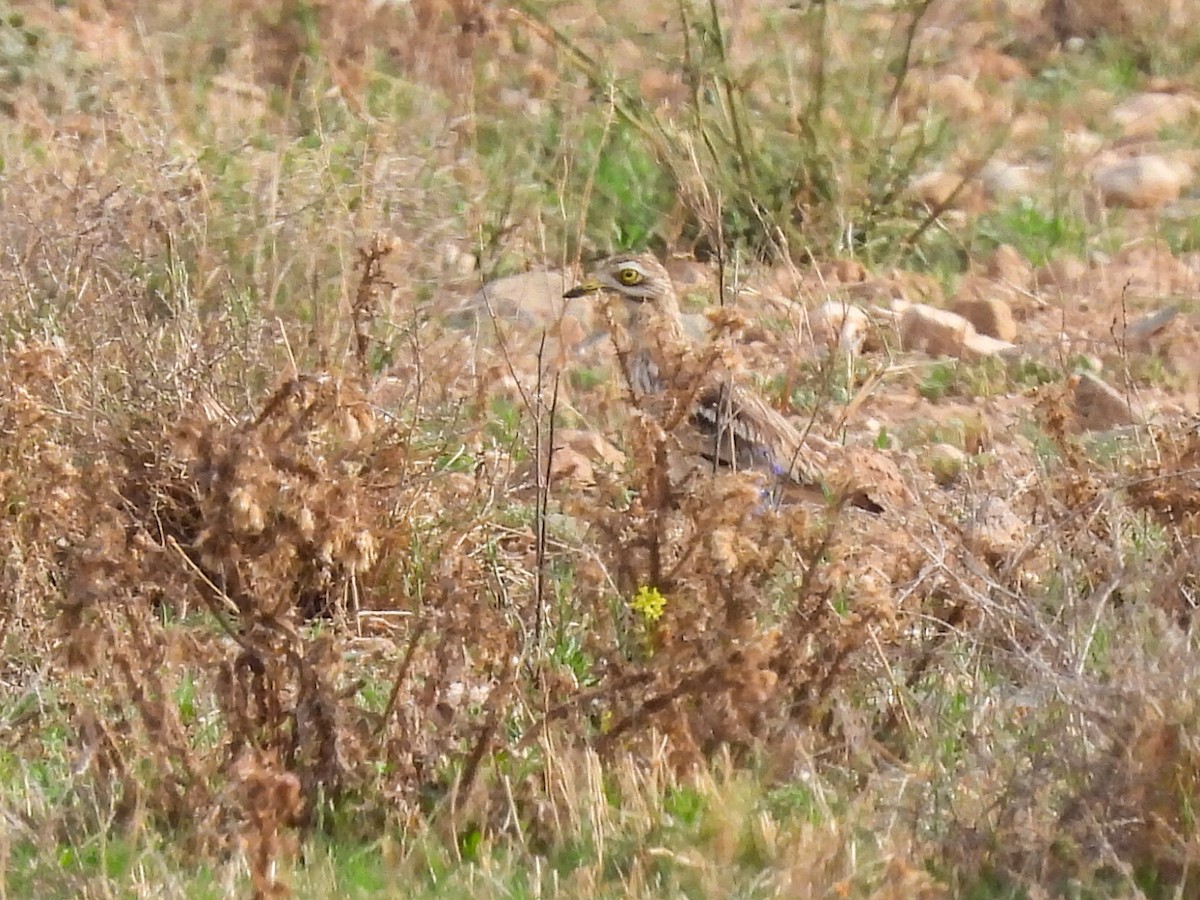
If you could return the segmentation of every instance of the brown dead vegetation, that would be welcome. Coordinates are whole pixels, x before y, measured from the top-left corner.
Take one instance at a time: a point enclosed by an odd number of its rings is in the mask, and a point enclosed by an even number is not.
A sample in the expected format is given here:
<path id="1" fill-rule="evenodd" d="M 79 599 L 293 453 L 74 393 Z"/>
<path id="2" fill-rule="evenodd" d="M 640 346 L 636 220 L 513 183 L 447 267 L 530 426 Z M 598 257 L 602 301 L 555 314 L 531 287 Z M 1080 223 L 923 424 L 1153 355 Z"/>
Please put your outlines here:
<path id="1" fill-rule="evenodd" d="M 753 771 L 769 788 L 815 777 L 845 793 L 827 809 L 829 833 L 804 828 L 768 839 L 788 879 L 853 896 L 938 896 L 982 881 L 1052 890 L 1079 879 L 1130 886 L 1141 872 L 1191 891 L 1199 858 L 1192 806 L 1200 780 L 1194 651 L 1200 438 L 1183 422 L 1140 430 L 1111 463 L 1097 463 L 1074 426 L 1067 380 L 1017 396 L 1045 451 L 980 446 L 970 477 L 941 488 L 912 469 L 914 508 L 872 517 L 843 503 L 776 505 L 751 475 L 674 471 L 670 424 L 626 405 L 617 366 L 597 388 L 572 390 L 538 356 L 534 380 L 495 342 L 471 360 L 426 293 L 452 283 L 439 215 L 454 202 L 445 184 L 478 197 L 480 168 L 435 148 L 431 165 L 379 152 L 352 203 L 323 181 L 329 171 L 255 171 L 236 191 L 151 130 L 141 89 L 116 83 L 111 97 L 139 102 L 56 122 L 37 83 L 25 84 L 8 115 L 50 150 L 2 173 L 0 305 L 0 466 L 4 707 L 43 683 L 35 715 L 7 715 L 0 730 L 7 751 L 26 761 L 47 755 L 47 722 L 62 730 L 69 787 L 65 801 L 17 816 L 41 848 L 101 833 L 164 836 L 191 862 L 243 859 L 255 897 L 287 893 L 280 871 L 321 831 L 348 840 L 419 834 L 456 847 L 470 830 L 541 853 L 612 800 L 584 810 L 585 782 L 696 784 L 718 771 Z M 341 4 L 222 4 L 253 58 L 228 66 L 240 79 L 230 115 L 241 123 L 271 119 L 270 102 L 301 103 L 311 83 L 325 84 L 358 116 L 379 58 L 437 92 L 500 91 L 479 74 L 503 61 L 548 80 L 558 63 L 543 32 L 487 3 Z M 553 431 L 569 411 L 573 424 L 618 422 L 624 465 L 594 464 L 586 490 L 554 492 Z M 30 18 L 79 42 L 130 32 L 140 4 L 94 3 Z M 881 872 L 858 873 L 841 846 L 857 828 L 886 830 L 894 855 Z M 805 368 L 779 360 L 789 379 L 832 383 L 832 360 Z M 845 419 L 822 406 L 809 424 L 840 441 Z M 169 3 L 148 18 L 149 33 L 191 20 Z M 776 357 L 782 341 L 767 327 L 749 353 Z M 128 49 L 118 75 L 151 70 L 153 60 Z M 418 174 L 435 185 L 427 208 L 412 200 Z M 393 203 L 412 216 L 395 227 L 382 210 Z M 512 422 L 488 407 L 498 397 L 512 402 Z M 386 379 L 399 382 L 397 403 L 380 399 Z M 182 103 L 184 87 L 164 80 L 160 90 Z M 867 352 L 890 353 L 886 327 Z"/>

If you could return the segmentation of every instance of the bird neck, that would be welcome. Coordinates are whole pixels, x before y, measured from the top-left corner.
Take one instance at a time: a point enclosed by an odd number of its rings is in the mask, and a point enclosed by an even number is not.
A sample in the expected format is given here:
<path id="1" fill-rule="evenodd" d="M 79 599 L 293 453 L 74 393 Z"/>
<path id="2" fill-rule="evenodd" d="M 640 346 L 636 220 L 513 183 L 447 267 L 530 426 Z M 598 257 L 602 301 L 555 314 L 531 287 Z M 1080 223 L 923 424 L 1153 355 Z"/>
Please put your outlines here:
<path id="1" fill-rule="evenodd" d="M 631 332 L 638 344 L 649 343 L 658 343 L 669 345 L 679 342 L 686 343 L 687 337 L 678 311 L 663 310 L 649 315 L 635 317 L 631 322 Z"/>
<path id="2" fill-rule="evenodd" d="M 630 360 L 628 371 L 630 382 L 630 386 L 636 394 L 641 395 L 659 394 L 665 391 L 666 383 L 662 376 L 660 366 L 653 353 L 646 349 L 642 349 L 635 352 Z"/>
<path id="3" fill-rule="evenodd" d="M 677 369 L 680 357 L 688 343 L 677 303 L 672 296 L 660 299 L 653 312 L 638 309 L 630 320 L 631 344 L 634 349 L 630 360 L 629 373 L 632 387 L 638 394 L 657 394 L 667 390 L 669 374 Z"/>

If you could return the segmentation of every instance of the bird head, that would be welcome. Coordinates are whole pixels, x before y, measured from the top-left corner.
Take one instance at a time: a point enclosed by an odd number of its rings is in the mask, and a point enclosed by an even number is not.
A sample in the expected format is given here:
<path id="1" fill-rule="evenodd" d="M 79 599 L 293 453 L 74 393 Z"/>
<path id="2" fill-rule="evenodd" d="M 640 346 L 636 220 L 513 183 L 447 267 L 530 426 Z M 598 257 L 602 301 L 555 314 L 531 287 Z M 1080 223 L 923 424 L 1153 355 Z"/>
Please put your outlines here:
<path id="1" fill-rule="evenodd" d="M 678 315 L 678 307 L 672 282 L 664 267 L 653 256 L 621 254 L 602 261 L 595 267 L 592 276 L 564 294 L 565 298 L 575 298 L 602 291 L 610 291 L 618 295 L 631 306 L 642 307 L 642 311 Z"/>

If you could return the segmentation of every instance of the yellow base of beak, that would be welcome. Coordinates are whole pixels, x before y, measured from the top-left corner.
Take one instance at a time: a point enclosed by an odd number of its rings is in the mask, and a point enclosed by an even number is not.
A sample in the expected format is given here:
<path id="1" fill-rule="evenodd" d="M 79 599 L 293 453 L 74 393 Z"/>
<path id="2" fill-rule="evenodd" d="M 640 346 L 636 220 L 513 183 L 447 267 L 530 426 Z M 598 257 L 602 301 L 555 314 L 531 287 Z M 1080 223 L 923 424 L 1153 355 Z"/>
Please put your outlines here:
<path id="1" fill-rule="evenodd" d="M 589 280 L 583 282 L 564 293 L 564 298 L 573 299 L 592 293 L 599 291 L 602 286 L 597 280 Z"/>

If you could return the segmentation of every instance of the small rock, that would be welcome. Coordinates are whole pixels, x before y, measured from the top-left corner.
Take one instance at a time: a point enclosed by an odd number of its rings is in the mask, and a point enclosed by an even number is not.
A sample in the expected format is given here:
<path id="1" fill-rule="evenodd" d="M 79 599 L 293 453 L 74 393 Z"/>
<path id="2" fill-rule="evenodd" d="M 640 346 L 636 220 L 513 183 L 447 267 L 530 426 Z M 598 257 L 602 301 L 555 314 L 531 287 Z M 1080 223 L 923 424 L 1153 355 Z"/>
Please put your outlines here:
<path id="1" fill-rule="evenodd" d="M 1063 256 L 1051 260 L 1037 270 L 1034 276 L 1034 280 L 1037 285 L 1055 287 L 1063 291 L 1073 290 L 1085 279 L 1088 273 L 1088 266 L 1084 261 L 1074 256 Z"/>
<path id="2" fill-rule="evenodd" d="M 948 171 L 935 170 L 918 177 L 909 185 L 909 194 L 921 203 L 931 208 L 960 210 L 969 212 L 977 211 L 984 206 L 980 186 L 968 179 L 966 185 L 962 176 Z"/>
<path id="3" fill-rule="evenodd" d="M 924 461 L 927 468 L 933 476 L 937 484 L 944 487 L 951 484 L 960 478 L 968 463 L 969 459 L 964 451 L 952 445 L 944 443 L 936 443 L 929 446 L 924 455 Z"/>
<path id="4" fill-rule="evenodd" d="M 810 315 L 809 322 L 814 341 L 820 346 L 831 350 L 835 348 L 844 353 L 856 353 L 861 352 L 869 324 L 867 314 L 859 307 L 834 300 L 830 300 L 823 304 Z"/>
<path id="5" fill-rule="evenodd" d="M 711 340 L 712 332 L 712 326 L 707 316 L 702 313 L 682 313 L 681 319 L 685 334 L 693 341 L 700 342 Z"/>
<path id="6" fill-rule="evenodd" d="M 1005 83 L 1030 77 L 1029 69 L 1016 58 L 993 48 L 982 46 L 974 48 L 968 55 L 966 64 L 981 80 Z"/>
<path id="7" fill-rule="evenodd" d="M 985 498 L 974 511 L 964 528 L 964 546 L 985 559 L 992 565 L 996 565 L 1023 549 L 1027 541 L 1028 527 L 1025 521 L 1014 513 L 1008 503 L 999 496 L 992 495 Z"/>
<path id="8" fill-rule="evenodd" d="M 923 352 L 931 356 L 948 356 L 966 359 L 977 359 L 1000 354 L 1015 349 L 1012 344 L 986 335 L 978 334 L 970 321 L 955 313 L 922 304 L 912 304 L 902 314 L 899 327 L 902 345 L 908 350 Z"/>
<path id="9" fill-rule="evenodd" d="M 963 300 L 954 304 L 953 311 L 971 323 L 977 332 L 1010 343 L 1015 341 L 1018 332 L 1016 322 L 1009 304 L 1003 300 L 995 297 Z"/>
<path id="10" fill-rule="evenodd" d="M 1180 306 L 1173 306 L 1153 314 L 1142 317 L 1129 324 L 1124 333 L 1124 339 L 1127 346 L 1132 348 L 1141 349 L 1147 348 L 1155 339 L 1163 336 L 1169 327 L 1176 319 L 1180 312 Z"/>
<path id="11" fill-rule="evenodd" d="M 639 80 L 640 95 L 652 104 L 672 106 L 682 103 L 688 97 L 688 89 L 679 74 L 659 68 L 652 67 L 643 70 Z"/>
<path id="12" fill-rule="evenodd" d="M 811 434 L 806 439 L 805 445 L 821 463 L 826 479 L 826 487 L 836 493 L 845 493 L 852 506 L 874 512 L 901 512 L 913 502 L 913 495 L 899 468 L 891 457 L 874 448 L 840 445 Z"/>
<path id="13" fill-rule="evenodd" d="M 1001 282 L 1007 286 L 1023 290 L 1030 285 L 1032 278 L 1032 268 L 1027 260 L 1012 245 L 1004 244 L 997 247 L 985 263 L 985 273 L 990 277 Z"/>
<path id="14" fill-rule="evenodd" d="M 567 448 L 583 456 L 593 463 L 598 463 L 618 469 L 624 467 L 626 455 L 604 437 L 596 432 L 573 429 L 556 429 L 554 436 L 555 446 L 559 449 Z"/>
<path id="15" fill-rule="evenodd" d="M 1063 149 L 1070 155 L 1078 159 L 1088 159 L 1094 156 L 1105 144 L 1104 136 L 1089 130 L 1068 131 L 1063 134 Z"/>
<path id="16" fill-rule="evenodd" d="M 477 264 L 477 259 L 474 254 L 461 250 L 457 245 L 451 242 L 446 242 L 441 249 L 443 267 L 453 274 L 464 277 L 468 276 L 475 271 Z"/>
<path id="17" fill-rule="evenodd" d="M 900 321 L 900 330 L 902 345 L 907 350 L 919 351 L 934 356 L 958 356 L 965 337 L 974 333 L 974 327 L 965 319 L 954 313 L 917 303 L 909 305 L 902 315 Z"/>
<path id="18" fill-rule="evenodd" d="M 587 489 L 596 486 L 595 474 L 591 462 L 582 454 L 568 447 L 557 449 L 553 455 L 550 470 L 550 483 L 557 488 Z"/>
<path id="19" fill-rule="evenodd" d="M 595 304 L 564 300 L 563 292 L 571 286 L 566 274 L 558 270 L 532 270 L 492 281 L 486 284 L 457 310 L 457 319 L 466 316 L 485 321 L 493 316 L 502 320 L 509 320 L 523 327 L 534 328 L 548 327 L 567 311 L 584 322 L 584 331 L 593 330 Z"/>
<path id="20" fill-rule="evenodd" d="M 694 292 L 702 292 L 716 295 L 718 287 L 716 283 L 715 271 L 710 267 L 697 261 L 685 259 L 670 259 L 664 265 L 681 297 Z"/>
<path id="21" fill-rule="evenodd" d="M 1121 130 L 1125 137 L 1151 137 L 1165 126 L 1175 124 L 1195 113 L 1200 105 L 1195 98 L 1183 94 L 1152 91 L 1135 95 L 1118 104 L 1110 113 L 1112 120 Z"/>
<path id="22" fill-rule="evenodd" d="M 1161 207 L 1177 199 L 1182 189 L 1192 178 L 1192 173 L 1187 164 L 1158 155 L 1142 155 L 1105 167 L 1094 174 L 1094 181 L 1106 205 L 1146 209 Z"/>
<path id="23" fill-rule="evenodd" d="M 625 455 L 602 436 L 593 432 L 571 429 L 559 429 L 554 432 L 554 451 L 550 464 L 550 485 L 556 491 L 588 490 L 596 485 L 596 471 L 604 469 L 622 469 L 625 462 Z M 537 483 L 539 472 L 545 473 L 546 467 L 548 441 L 541 447 L 539 471 L 535 470 L 532 460 L 526 462 L 520 469 L 520 477 L 525 485 L 531 486 Z"/>
<path id="24" fill-rule="evenodd" d="M 1098 377 L 1090 373 L 1085 372 L 1074 375 L 1068 385 L 1073 389 L 1072 403 L 1079 427 L 1086 431 L 1096 431 L 1134 424 L 1138 421 L 1129 402 L 1121 393 Z"/>
<path id="25" fill-rule="evenodd" d="M 992 197 L 1009 197 L 1014 198 L 1031 197 L 1036 189 L 1031 167 L 1011 164 L 998 160 L 992 160 L 987 163 L 980 172 L 980 180 L 986 193 Z"/>
<path id="26" fill-rule="evenodd" d="M 844 259 L 836 259 L 833 264 L 834 275 L 837 281 L 844 284 L 855 284 L 865 282 L 869 274 L 863 264 L 856 260 Z"/>
<path id="27" fill-rule="evenodd" d="M 544 98 L 551 92 L 558 82 L 558 73 L 537 61 L 530 61 L 524 67 L 521 80 L 524 87 L 533 98 Z"/>
<path id="28" fill-rule="evenodd" d="M 938 78 L 929 85 L 929 97 L 944 110 L 954 114 L 970 117 L 978 116 L 985 107 L 985 98 L 977 88 L 966 78 L 959 74 L 951 73 Z"/>
<path id="29" fill-rule="evenodd" d="M 898 512 L 905 510 L 914 500 L 913 494 L 895 462 L 890 457 L 875 449 L 863 447 L 846 447 L 841 462 L 847 472 L 852 471 L 856 482 L 853 486 L 855 490 L 852 500 L 856 506 L 867 510 Z"/>
<path id="30" fill-rule="evenodd" d="M 822 286 L 830 282 L 837 284 L 860 284 L 866 281 L 869 274 L 863 264 L 856 260 L 840 258 L 822 261 L 817 265 L 816 270 L 819 274 Z"/>
<path id="31" fill-rule="evenodd" d="M 960 355 L 961 359 L 971 361 L 997 356 L 1005 356 L 1013 354 L 1017 349 L 1015 344 L 985 334 L 973 333 L 965 337 Z"/>

